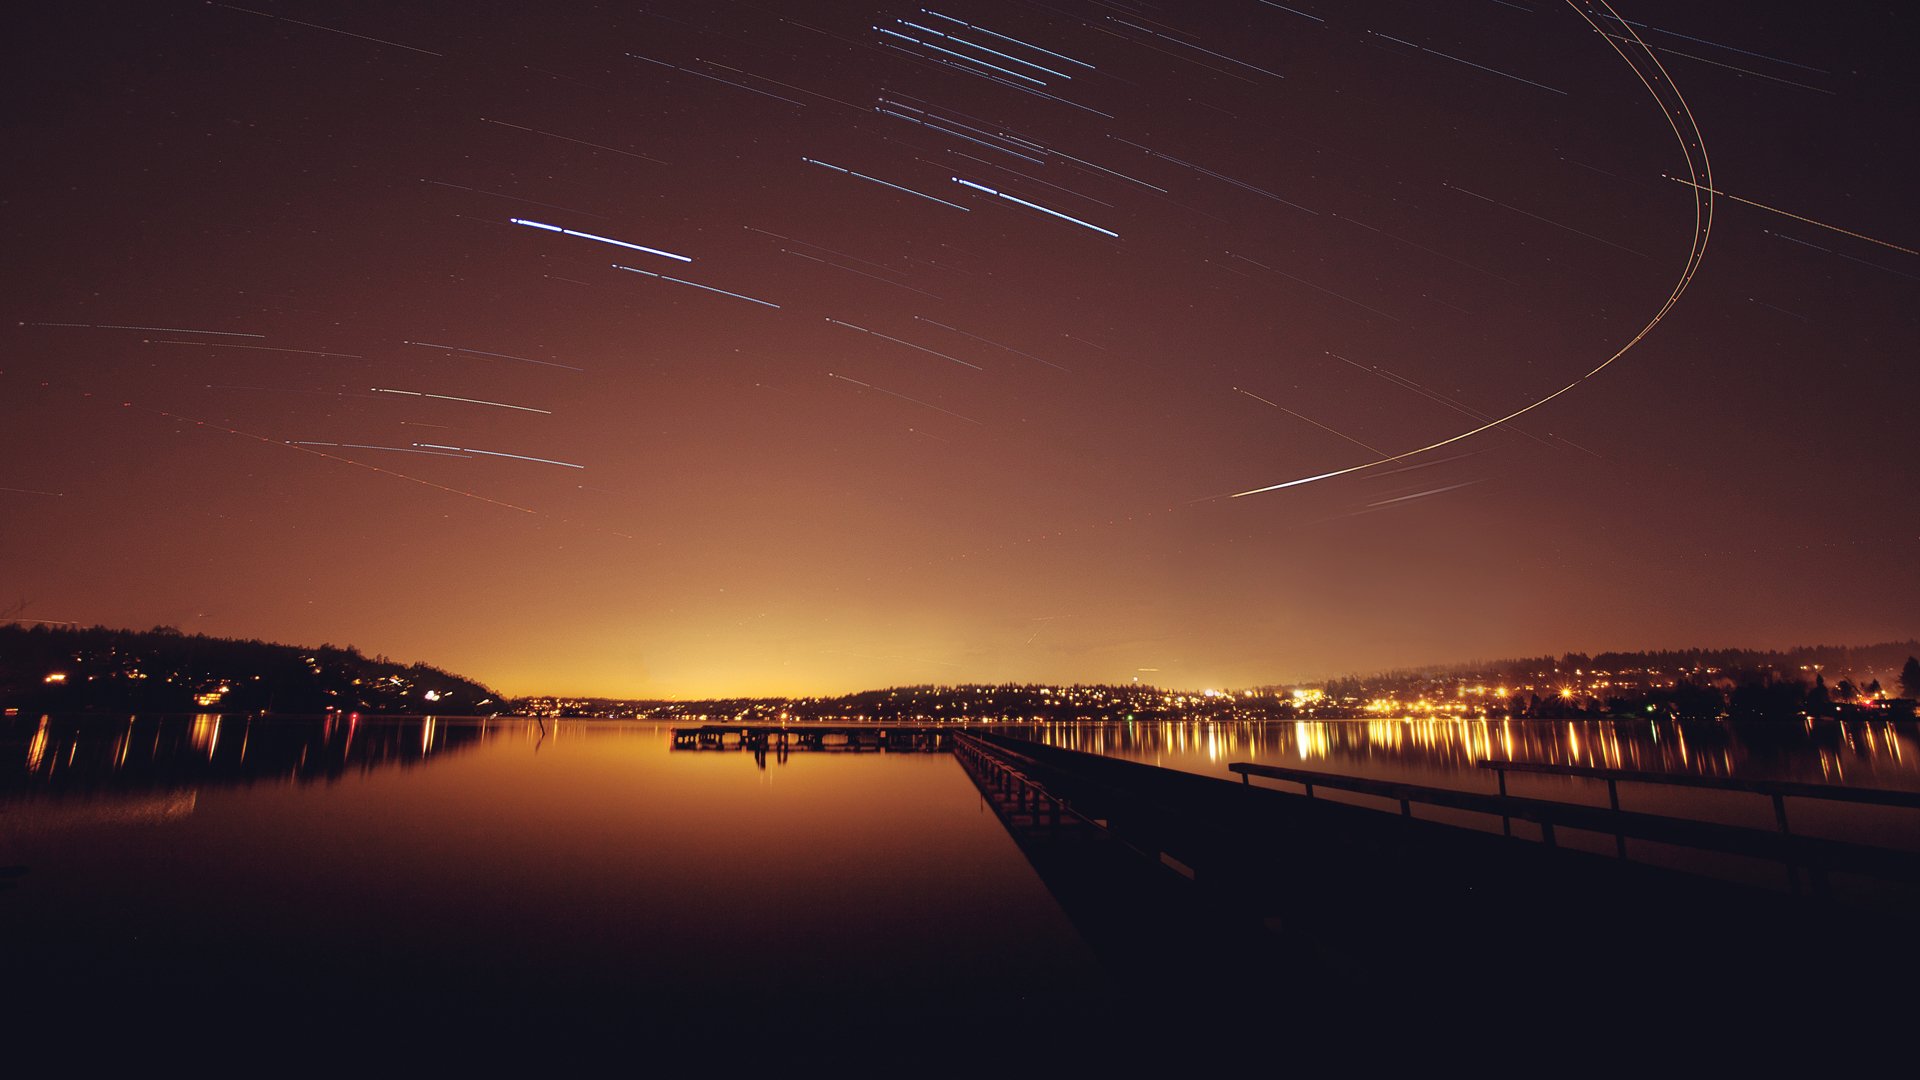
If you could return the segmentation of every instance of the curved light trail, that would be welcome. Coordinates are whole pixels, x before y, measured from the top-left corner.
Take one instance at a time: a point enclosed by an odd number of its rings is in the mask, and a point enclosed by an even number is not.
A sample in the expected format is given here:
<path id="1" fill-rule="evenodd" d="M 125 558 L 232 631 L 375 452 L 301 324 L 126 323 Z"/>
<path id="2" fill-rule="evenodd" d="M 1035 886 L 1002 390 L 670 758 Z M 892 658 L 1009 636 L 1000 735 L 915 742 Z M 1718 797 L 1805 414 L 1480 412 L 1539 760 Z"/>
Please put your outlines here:
<path id="1" fill-rule="evenodd" d="M 1556 390 L 1524 406 L 1458 434 L 1419 447 L 1344 468 L 1233 493 L 1228 498 L 1242 498 L 1362 472 L 1430 452 L 1469 439 L 1531 412 L 1566 394 L 1607 368 L 1644 340 L 1675 306 L 1697 273 L 1710 237 L 1716 191 L 1702 134 L 1689 106 L 1650 47 L 1606 0 L 1589 5 L 1567 0 L 1569 6 L 1617 52 L 1659 104 L 1680 146 L 1694 198 L 1695 222 L 1689 252 L 1670 294 L 1644 325 L 1615 351 L 1590 370 Z M 1644 69 L 1616 36 L 1601 29 L 1595 7 L 1605 10 L 1605 17 L 1619 22 L 1650 69 Z"/>

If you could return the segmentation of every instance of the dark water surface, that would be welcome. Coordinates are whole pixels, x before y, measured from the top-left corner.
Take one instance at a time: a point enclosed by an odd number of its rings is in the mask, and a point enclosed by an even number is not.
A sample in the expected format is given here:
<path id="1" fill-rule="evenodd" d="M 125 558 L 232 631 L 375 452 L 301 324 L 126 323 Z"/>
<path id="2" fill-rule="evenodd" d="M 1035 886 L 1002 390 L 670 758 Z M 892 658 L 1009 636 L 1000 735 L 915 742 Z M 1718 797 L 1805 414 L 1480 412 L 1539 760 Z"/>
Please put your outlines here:
<path id="1" fill-rule="evenodd" d="M 340 720 L 332 723 L 207 718 L 28 722 L 9 732 L 0 797 L 0 866 L 14 868 L 0 899 L 9 934 L 8 991 L 82 1008 L 169 1009 L 186 1000 L 211 1017 L 239 1008 L 276 1015 L 350 1007 L 440 1019 L 469 1010 L 506 1019 L 569 1014 L 627 1030 L 733 1031 L 747 1014 L 775 1027 L 835 1020 L 895 1023 L 953 1008 L 1015 1018 L 1089 997 L 1101 984 L 1091 955 L 950 755 L 809 754 L 767 771 L 742 754 L 671 754 L 667 729 L 652 724 L 500 721 Z"/>
<path id="2" fill-rule="evenodd" d="M 950 754 L 798 752 L 782 757 L 671 751 L 667 726 L 641 722 L 406 719 L 305 721 L 207 717 L 8 720 L 0 730 L 0 917 L 7 929 L 5 1012 L 23 1032 L 147 1023 L 166 1032 L 197 1023 L 282 1034 L 349 1013 L 390 1024 L 521 1033 L 551 1029 L 710 1041 L 895 1037 L 962 1018 L 985 1031 L 1125 1030 L 1121 1016 L 1181 1003 L 1235 1001 L 1292 973 L 1250 972 L 1244 984 L 1173 987 L 1149 1001 L 1091 950 Z M 1920 758 L 1912 732 L 1885 723 L 1757 728 L 1630 722 L 1370 720 L 1259 724 L 1066 725 L 1010 731 L 1060 745 L 1225 777 L 1228 762 L 1250 761 L 1489 792 L 1495 781 L 1477 762 L 1494 758 L 1920 790 Z M 1920 849 L 1920 812 L 1794 802 L 1795 830 Z M 1765 798 L 1631 784 L 1621 801 L 1634 808 L 1771 828 Z M 1605 804 L 1604 786 L 1565 778 L 1515 777 L 1515 792 Z M 1181 926 L 1141 926 L 1142 940 L 1180 940 Z"/>

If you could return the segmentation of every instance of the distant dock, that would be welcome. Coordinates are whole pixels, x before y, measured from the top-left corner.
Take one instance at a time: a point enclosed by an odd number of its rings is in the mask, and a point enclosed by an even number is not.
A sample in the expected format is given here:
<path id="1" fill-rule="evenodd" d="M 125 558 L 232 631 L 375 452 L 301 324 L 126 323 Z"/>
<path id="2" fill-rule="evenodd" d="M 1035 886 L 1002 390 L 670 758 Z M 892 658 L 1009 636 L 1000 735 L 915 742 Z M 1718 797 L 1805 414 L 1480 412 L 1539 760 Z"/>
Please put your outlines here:
<path id="1" fill-rule="evenodd" d="M 694 727 L 680 727 L 672 729 L 672 747 L 676 750 L 749 751 L 774 751 L 935 753 L 951 751 L 957 726 L 915 724 L 809 724 L 801 725 L 705 724 Z"/>

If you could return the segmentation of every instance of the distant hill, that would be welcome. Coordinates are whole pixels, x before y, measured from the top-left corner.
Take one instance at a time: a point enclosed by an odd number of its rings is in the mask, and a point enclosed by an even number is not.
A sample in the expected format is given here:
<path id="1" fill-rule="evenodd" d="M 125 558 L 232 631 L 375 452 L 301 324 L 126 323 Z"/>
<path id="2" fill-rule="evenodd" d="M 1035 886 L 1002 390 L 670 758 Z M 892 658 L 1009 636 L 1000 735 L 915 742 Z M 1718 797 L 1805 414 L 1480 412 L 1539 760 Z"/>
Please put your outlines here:
<path id="1" fill-rule="evenodd" d="M 499 696 L 484 685 L 424 664 L 401 664 L 382 657 L 368 658 L 351 646 L 305 647 L 186 634 L 167 626 L 146 630 L 0 626 L 0 706 L 35 712 L 181 712 L 202 711 L 316 714 L 332 709 L 386 714 L 473 714 L 500 710 Z"/>
<path id="2" fill-rule="evenodd" d="M 1817 671 L 1831 681 L 1841 678 L 1892 681 L 1908 656 L 1920 655 L 1920 639 L 1864 645 L 1815 645 L 1776 650 L 1733 648 L 1701 648 L 1580 653 L 1441 664 L 1343 676 L 1330 684 L 1378 686 L 1440 678 L 1468 676 L 1517 680 L 1556 673 L 1590 672 L 1609 673 L 1657 672 L 1695 675 L 1712 672 L 1736 677 L 1771 672 L 1811 681 Z"/>

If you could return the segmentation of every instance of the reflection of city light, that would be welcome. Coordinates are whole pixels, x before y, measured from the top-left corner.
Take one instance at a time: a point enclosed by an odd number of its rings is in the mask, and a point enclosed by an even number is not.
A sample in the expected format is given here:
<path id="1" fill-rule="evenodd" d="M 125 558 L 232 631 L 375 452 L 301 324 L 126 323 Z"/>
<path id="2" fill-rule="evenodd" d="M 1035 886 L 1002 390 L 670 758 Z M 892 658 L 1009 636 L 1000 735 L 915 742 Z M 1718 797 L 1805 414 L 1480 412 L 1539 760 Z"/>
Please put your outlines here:
<path id="1" fill-rule="evenodd" d="M 29 744 L 27 752 L 27 769 L 32 770 L 37 770 L 43 762 L 49 740 L 48 723 L 48 718 L 43 716 L 36 732 Z"/>
<path id="2" fill-rule="evenodd" d="M 217 714 L 201 714 L 194 717 L 189 737 L 192 746 L 205 749 L 209 758 L 212 758 L 218 741 L 221 717 Z"/>

